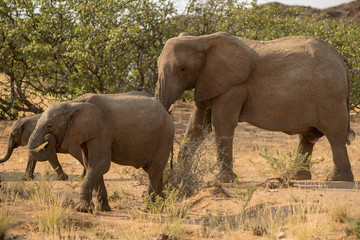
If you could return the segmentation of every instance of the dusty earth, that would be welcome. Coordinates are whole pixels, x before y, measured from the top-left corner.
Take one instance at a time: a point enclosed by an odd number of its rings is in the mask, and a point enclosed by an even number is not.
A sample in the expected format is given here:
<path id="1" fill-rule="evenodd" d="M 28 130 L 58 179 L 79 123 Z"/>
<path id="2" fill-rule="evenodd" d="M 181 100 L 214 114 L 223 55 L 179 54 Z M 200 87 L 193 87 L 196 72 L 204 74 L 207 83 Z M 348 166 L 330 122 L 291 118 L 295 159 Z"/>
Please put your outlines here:
<path id="1" fill-rule="evenodd" d="M 309 181 L 297 181 L 289 188 L 279 188 L 271 189 L 265 186 L 257 188 L 252 197 L 247 190 L 271 177 L 275 177 L 264 159 L 259 154 L 266 147 L 271 152 L 278 150 L 285 152 L 293 151 L 297 146 L 297 136 L 290 136 L 280 133 L 262 130 L 242 122 L 236 129 L 236 134 L 234 143 L 235 171 L 239 177 L 238 182 L 230 184 L 218 184 L 214 178 L 211 168 L 206 174 L 210 177 L 201 181 L 201 188 L 196 189 L 195 194 L 182 201 L 173 203 L 175 210 L 184 205 L 188 208 L 186 217 L 177 223 L 163 214 L 154 214 L 144 211 L 145 207 L 143 194 L 146 190 L 147 181 L 143 171 L 112 164 L 110 171 L 104 176 L 110 199 L 111 212 L 77 213 L 73 209 L 67 210 L 67 218 L 72 227 L 66 237 L 62 235 L 61 239 L 228 239 L 357 239 L 354 235 L 347 236 L 345 229 L 348 224 L 339 222 L 333 212 L 344 210 L 347 218 L 360 217 L 360 137 L 355 139 L 348 149 L 354 175 L 356 182 L 324 182 L 325 174 L 332 165 L 331 149 L 325 137 L 315 145 L 313 159 L 324 157 L 324 161 L 316 166 L 318 173 L 323 173 Z M 56 181 L 49 163 L 45 162 L 36 164 L 36 181 L 23 182 L 22 178 L 27 164 L 27 147 L 21 147 L 15 150 L 10 160 L 0 166 L 1 190 L 0 209 L 12 211 L 15 221 L 5 239 L 37 239 L 41 236 L 46 238 L 46 234 L 39 233 L 38 220 L 41 208 L 36 200 L 20 196 L 15 200 L 9 200 L 5 189 L 11 189 L 17 186 L 35 186 L 42 183 L 45 175 L 51 174 L 49 182 L 54 192 L 69 197 L 68 204 L 73 205 L 77 201 L 79 189 L 79 178 L 83 167 L 69 155 L 59 154 L 59 160 L 65 171 L 70 177 L 70 181 Z M 188 103 L 177 103 L 173 116 L 176 128 L 175 156 L 187 124 L 193 105 Z M 209 163 L 215 162 L 214 141 L 211 133 L 198 152 L 202 160 Z M 4 156 L 6 149 L 6 140 L 12 121 L 0 121 L 0 156 Z M 350 123 L 357 136 L 360 136 L 360 123 L 356 118 Z M 243 212 L 247 213 L 244 221 Z"/>

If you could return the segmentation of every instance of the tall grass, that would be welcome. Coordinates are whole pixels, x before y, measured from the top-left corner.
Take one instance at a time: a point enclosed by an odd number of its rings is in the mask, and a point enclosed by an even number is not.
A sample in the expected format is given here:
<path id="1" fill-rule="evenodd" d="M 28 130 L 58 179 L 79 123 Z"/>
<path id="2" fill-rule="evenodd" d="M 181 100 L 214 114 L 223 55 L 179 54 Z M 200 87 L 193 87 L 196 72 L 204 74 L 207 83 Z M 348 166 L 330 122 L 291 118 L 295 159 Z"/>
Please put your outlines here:
<path id="1" fill-rule="evenodd" d="M 5 239 L 6 234 L 8 230 L 12 227 L 15 221 L 15 219 L 13 213 L 13 212 L 5 210 L 2 207 L 0 210 L 0 239 Z"/>
<path id="2" fill-rule="evenodd" d="M 56 238 L 60 236 L 65 232 L 69 232 L 69 226 L 67 226 L 66 222 L 69 210 L 69 206 L 66 201 L 65 194 L 60 195 L 55 193 L 53 187 L 52 181 L 47 181 L 46 177 L 36 182 L 34 186 L 31 190 L 31 200 L 33 200 L 34 208 L 37 216 L 37 220 L 39 231 L 47 235 L 50 235 Z"/>

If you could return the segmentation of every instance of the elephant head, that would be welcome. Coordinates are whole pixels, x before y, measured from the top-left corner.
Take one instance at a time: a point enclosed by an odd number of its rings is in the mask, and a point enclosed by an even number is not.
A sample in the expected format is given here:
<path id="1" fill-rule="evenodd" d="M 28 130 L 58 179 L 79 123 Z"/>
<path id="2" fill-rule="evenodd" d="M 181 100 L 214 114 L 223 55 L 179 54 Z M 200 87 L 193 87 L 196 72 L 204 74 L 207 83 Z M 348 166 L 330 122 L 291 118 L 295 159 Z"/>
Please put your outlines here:
<path id="1" fill-rule="evenodd" d="M 39 161 L 43 161 L 50 158 L 56 151 L 63 152 L 69 152 L 71 148 L 78 147 L 84 142 L 97 136 L 104 126 L 105 120 L 102 110 L 95 105 L 90 103 L 68 102 L 64 102 L 51 105 L 42 115 L 29 139 L 29 151 L 31 156 Z"/>
<path id="2" fill-rule="evenodd" d="M 28 117 L 23 118 L 16 121 L 12 124 L 10 132 L 8 139 L 8 143 L 6 156 L 2 159 L 0 159 L 0 163 L 3 163 L 7 161 L 11 156 L 14 149 L 20 146 L 26 146 L 28 143 L 29 138 L 34 129 L 37 122 L 41 115 L 42 114 L 36 114 L 36 115 Z"/>
<path id="3" fill-rule="evenodd" d="M 234 85 L 245 81 L 251 73 L 254 64 L 252 58 L 251 50 L 237 38 L 225 33 L 215 33 L 215 34 L 200 36 L 190 36 L 187 34 L 180 34 L 180 36 L 168 40 L 163 49 L 157 62 L 159 75 L 155 95 L 167 110 L 181 95 L 184 91 L 195 88 L 194 98 L 195 102 L 199 102 L 211 99 L 223 93 Z"/>

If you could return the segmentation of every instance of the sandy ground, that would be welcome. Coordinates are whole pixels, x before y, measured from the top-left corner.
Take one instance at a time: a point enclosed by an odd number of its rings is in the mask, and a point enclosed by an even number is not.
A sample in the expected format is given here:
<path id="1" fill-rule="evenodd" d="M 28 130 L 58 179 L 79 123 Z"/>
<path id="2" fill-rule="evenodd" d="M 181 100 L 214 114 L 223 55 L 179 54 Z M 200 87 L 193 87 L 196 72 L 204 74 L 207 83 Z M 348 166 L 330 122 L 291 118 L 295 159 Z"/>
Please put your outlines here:
<path id="1" fill-rule="evenodd" d="M 286 152 L 296 149 L 298 142 L 297 136 L 290 136 L 280 133 L 262 130 L 245 123 L 240 123 L 236 128 L 234 145 L 235 171 L 239 178 L 239 182 L 231 184 L 212 184 L 212 182 L 198 190 L 195 195 L 187 198 L 182 204 L 188 204 L 189 208 L 188 215 L 181 225 L 184 230 L 178 238 L 171 238 L 161 233 L 166 231 L 166 221 L 152 221 L 148 219 L 156 218 L 145 213 L 143 195 L 147 187 L 147 180 L 144 171 L 112 164 L 110 171 L 104 176 L 106 185 L 110 198 L 110 204 L 113 210 L 106 213 L 98 212 L 94 214 L 73 212 L 69 213 L 74 224 L 74 237 L 69 239 L 95 239 L 100 238 L 98 233 L 112 232 L 103 238 L 105 239 L 244 239 L 357 239 L 354 235 L 347 236 L 344 230 L 345 224 L 330 220 L 330 211 L 343 205 L 347 210 L 347 217 L 360 217 L 360 137 L 356 138 L 348 148 L 351 163 L 356 182 L 324 182 L 325 175 L 316 176 L 310 181 L 295 181 L 293 187 L 271 189 L 264 187 L 258 188 L 250 200 L 244 199 L 244 186 L 254 186 L 273 176 L 264 159 L 259 154 L 265 147 L 274 152 L 278 150 Z M 247 228 L 242 227 L 225 230 L 220 228 L 220 223 L 236 219 L 241 216 L 245 204 L 250 216 L 247 222 L 257 222 L 270 221 L 258 211 L 251 215 L 251 209 L 267 209 L 271 211 L 281 211 L 289 214 L 294 211 L 294 206 L 307 205 L 317 209 L 306 216 L 310 225 L 305 225 L 305 231 L 323 231 L 314 237 L 310 234 L 304 238 L 281 235 L 287 229 L 292 229 L 289 222 L 278 221 L 280 235 L 273 235 L 269 229 L 265 235 L 263 230 L 258 234 L 254 224 Z M 0 201 L 1 209 L 8 209 L 14 212 L 17 222 L 9 231 L 9 239 L 36 239 L 38 229 L 36 224 L 37 218 L 37 202 L 21 198 L 15 205 L 5 201 Z M 64 170 L 70 177 L 69 181 L 56 181 L 54 175 L 51 183 L 55 191 L 61 194 L 68 194 L 76 203 L 79 190 L 79 177 L 82 171 L 82 166 L 70 156 L 65 154 L 59 154 L 59 160 Z M 26 167 L 27 159 L 27 147 L 21 147 L 15 150 L 10 160 L 4 164 L 0 164 L 0 176 L 3 186 L 12 186 L 20 183 Z M 181 142 L 193 105 L 186 103 L 177 103 L 173 116 L 176 128 L 175 155 L 179 147 L 177 142 Z M 330 147 L 326 138 L 322 138 L 315 146 L 313 158 L 325 157 L 324 161 L 317 166 L 318 172 L 324 172 L 332 167 L 332 159 Z M 12 121 L 0 121 L 0 157 L 5 155 L 7 137 Z M 200 151 L 206 155 L 210 162 L 215 161 L 214 140 L 211 133 Z M 37 179 L 52 171 L 49 162 L 37 163 L 35 171 Z M 360 136 L 360 121 L 355 120 L 350 123 L 357 136 Z M 37 181 L 23 183 L 27 185 L 34 185 Z M 274 225 L 278 222 L 273 219 Z"/>

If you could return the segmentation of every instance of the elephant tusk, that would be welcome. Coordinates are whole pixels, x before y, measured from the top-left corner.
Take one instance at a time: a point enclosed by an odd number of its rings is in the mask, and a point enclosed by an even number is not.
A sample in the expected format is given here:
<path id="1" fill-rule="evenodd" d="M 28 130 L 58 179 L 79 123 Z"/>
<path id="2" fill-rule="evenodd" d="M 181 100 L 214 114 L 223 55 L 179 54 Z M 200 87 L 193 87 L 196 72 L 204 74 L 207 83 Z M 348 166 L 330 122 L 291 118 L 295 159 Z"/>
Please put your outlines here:
<path id="1" fill-rule="evenodd" d="M 33 150 L 36 152 L 38 152 L 45 148 L 46 146 L 49 142 L 47 141 L 45 142 Z"/>

